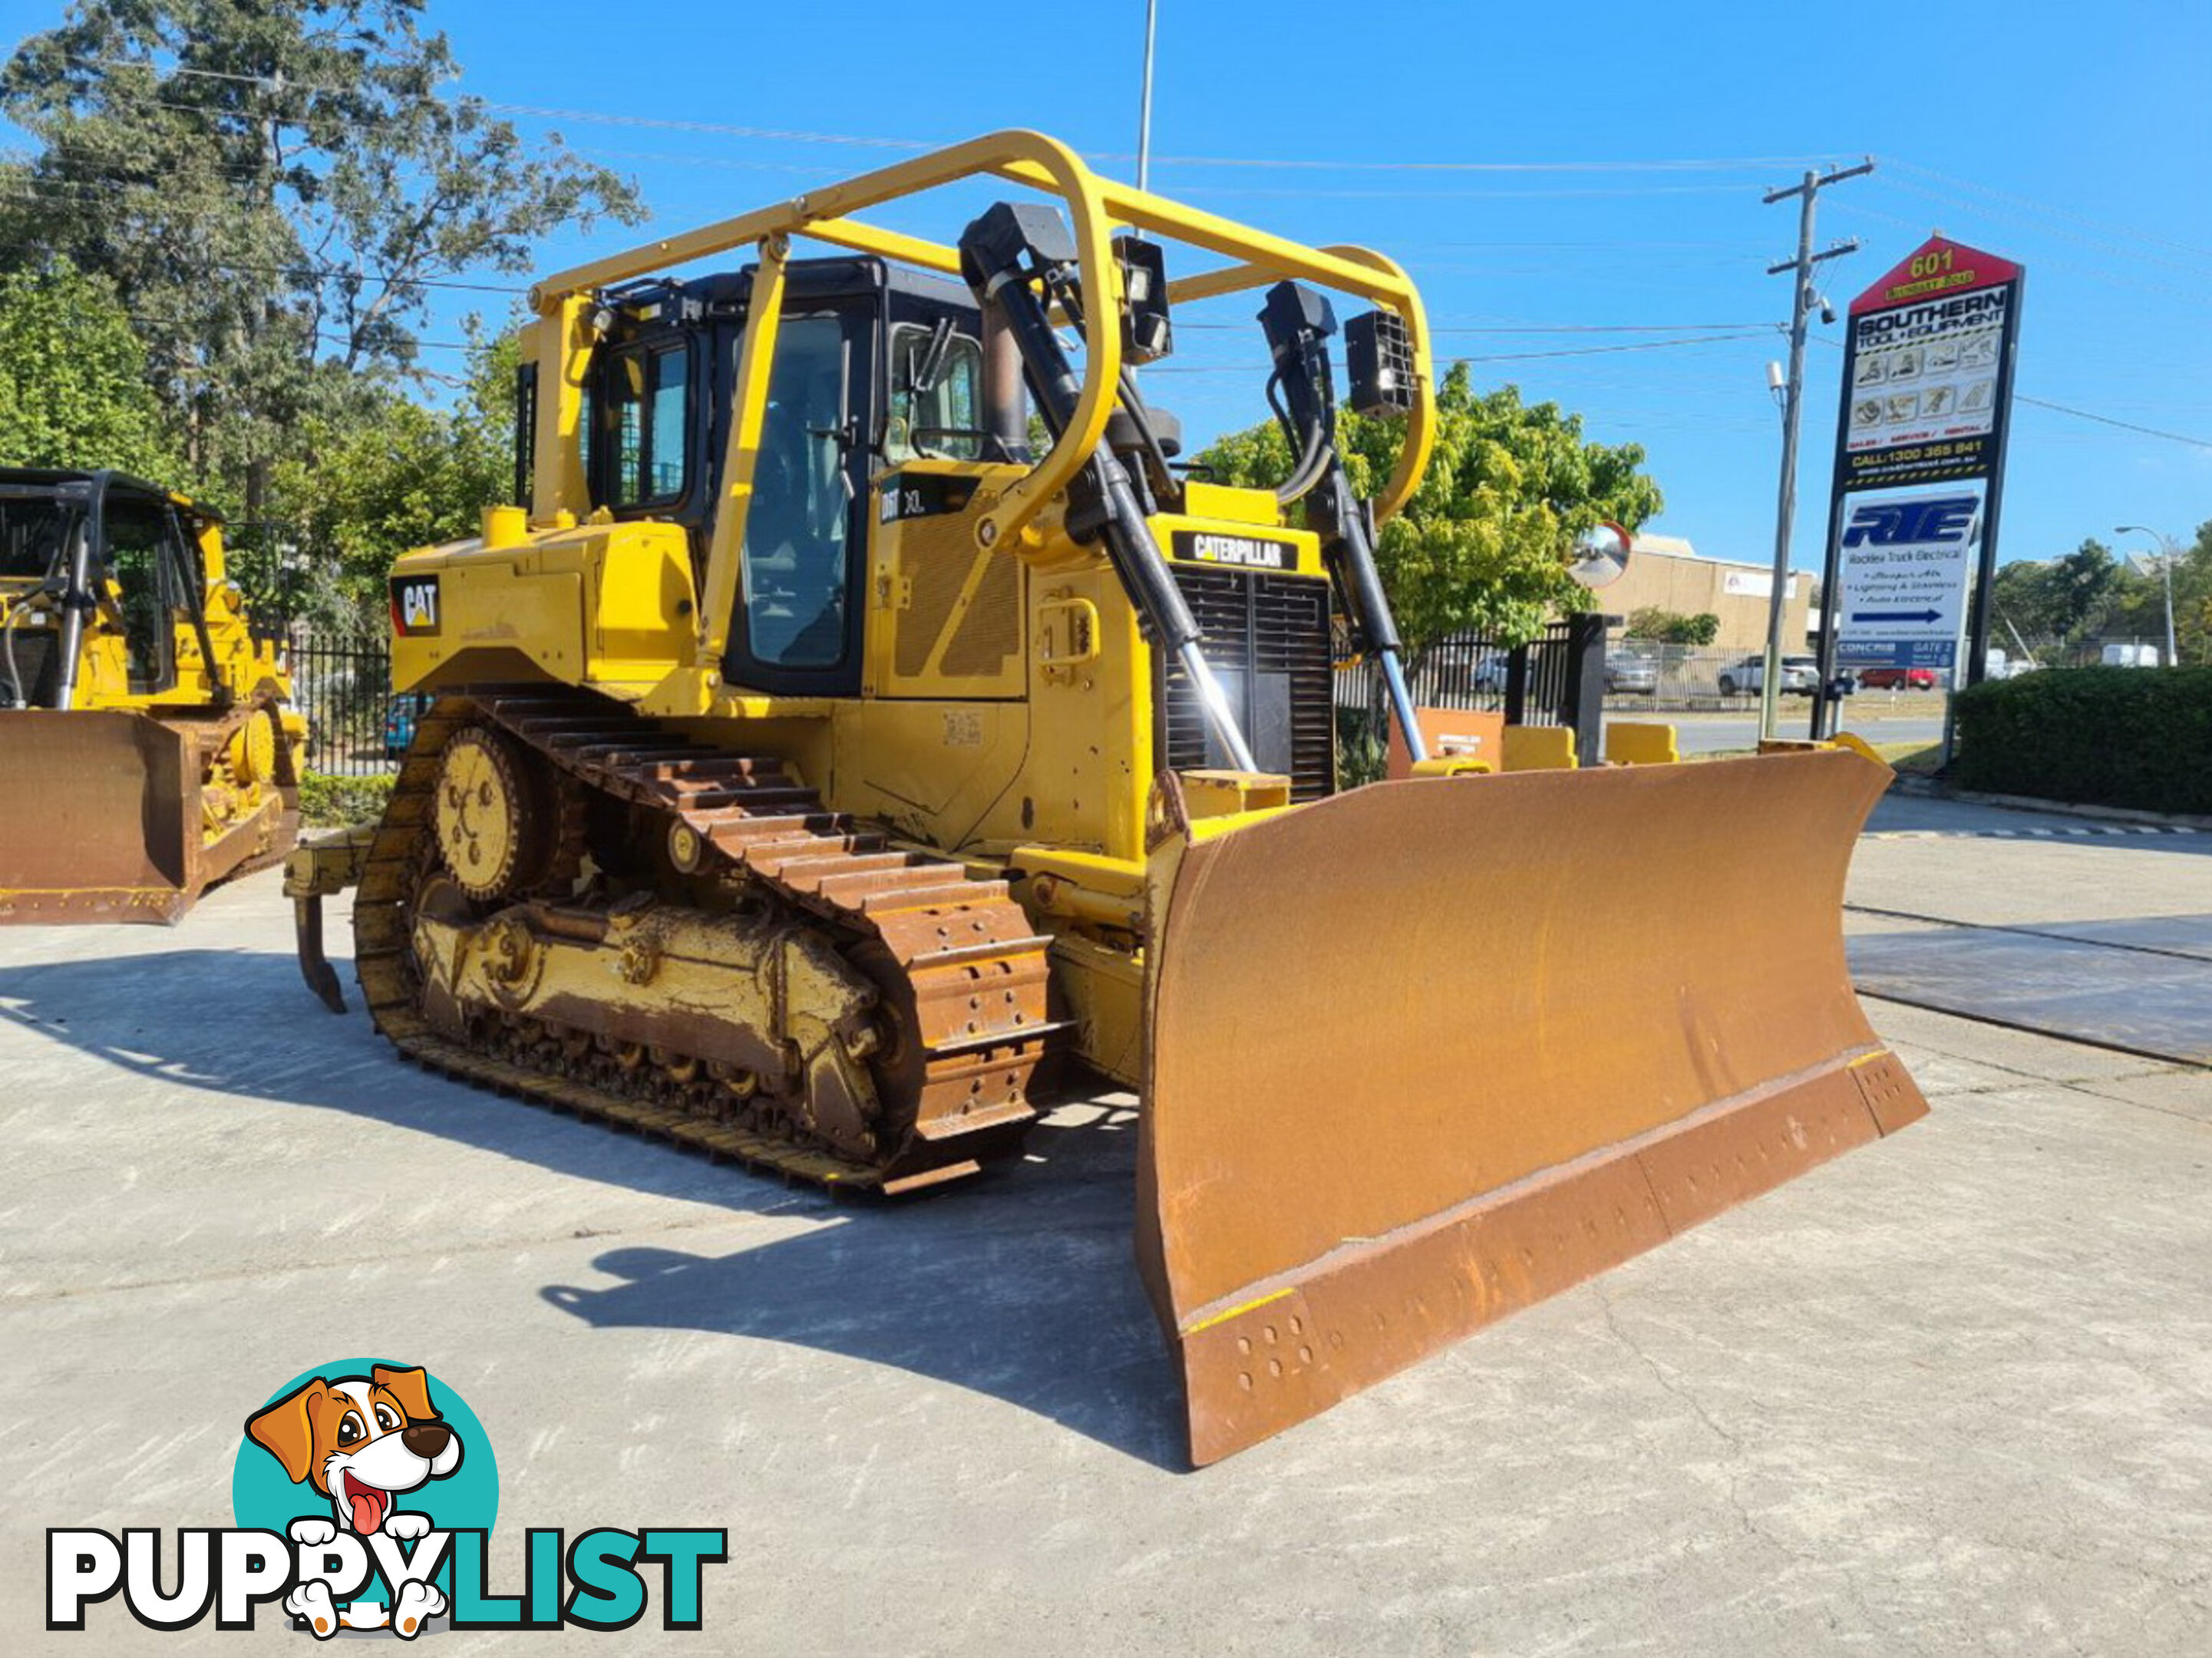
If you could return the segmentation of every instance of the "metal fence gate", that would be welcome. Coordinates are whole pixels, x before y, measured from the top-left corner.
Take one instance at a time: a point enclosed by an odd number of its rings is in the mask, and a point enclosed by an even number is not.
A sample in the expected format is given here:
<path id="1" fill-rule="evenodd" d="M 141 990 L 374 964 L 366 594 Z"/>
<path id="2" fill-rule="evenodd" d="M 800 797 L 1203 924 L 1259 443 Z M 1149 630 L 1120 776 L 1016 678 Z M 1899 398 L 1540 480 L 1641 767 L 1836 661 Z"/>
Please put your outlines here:
<path id="1" fill-rule="evenodd" d="M 283 629 L 295 703 L 309 721 L 308 769 L 336 776 L 363 776 L 392 770 L 412 732 L 413 698 L 395 699 L 392 694 L 390 644 L 385 635 L 294 623 Z"/>
<path id="2" fill-rule="evenodd" d="M 1422 707 L 1504 712 L 1509 725 L 1566 726 L 1575 730 L 1577 750 L 1585 765 L 1599 763 L 1605 691 L 1606 618 L 1593 612 L 1547 623 L 1538 639 L 1511 647 L 1474 635 L 1455 635 L 1429 647 L 1412 664 L 1407 677 L 1413 701 Z M 1340 728 L 1363 726 L 1377 734 L 1382 730 L 1385 704 L 1379 665 L 1370 659 L 1340 661 L 1335 695 Z M 1347 739 L 1358 740 L 1358 732 L 1346 730 Z"/>

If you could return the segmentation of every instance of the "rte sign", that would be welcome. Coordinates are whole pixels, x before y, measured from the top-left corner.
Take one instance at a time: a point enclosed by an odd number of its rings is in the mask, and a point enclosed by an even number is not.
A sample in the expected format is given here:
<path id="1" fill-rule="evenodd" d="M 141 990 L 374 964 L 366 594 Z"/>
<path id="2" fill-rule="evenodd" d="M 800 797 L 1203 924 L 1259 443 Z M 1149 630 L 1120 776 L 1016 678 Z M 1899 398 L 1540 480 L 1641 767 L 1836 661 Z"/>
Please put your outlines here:
<path id="1" fill-rule="evenodd" d="M 1978 498 L 1972 493 L 1956 492 L 1854 505 L 1844 530 L 1839 551 L 1839 591 L 1835 604 L 1836 663 L 1842 667 L 1900 666 L 1951 670 L 1957 665 L 1971 558 L 1978 536 Z"/>

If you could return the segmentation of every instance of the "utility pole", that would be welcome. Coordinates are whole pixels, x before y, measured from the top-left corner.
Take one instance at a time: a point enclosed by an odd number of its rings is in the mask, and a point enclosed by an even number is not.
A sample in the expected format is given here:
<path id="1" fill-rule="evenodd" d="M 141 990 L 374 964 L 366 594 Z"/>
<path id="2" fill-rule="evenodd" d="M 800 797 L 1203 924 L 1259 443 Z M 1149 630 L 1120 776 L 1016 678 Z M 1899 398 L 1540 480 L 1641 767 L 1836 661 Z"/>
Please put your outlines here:
<path id="1" fill-rule="evenodd" d="M 1149 179 L 1154 59 L 1158 0 L 1147 0 L 1137 166 L 1137 186 L 1140 191 L 1149 190 Z"/>
<path id="2" fill-rule="evenodd" d="M 1788 271 L 1793 275 L 1793 304 L 1787 376 L 1783 393 L 1784 434 L 1767 642 L 1762 672 L 1759 732 L 1762 742 L 1774 738 L 1778 714 L 1796 488 L 1804 351 L 1810 310 L 1819 305 L 1826 320 L 1833 320 L 1833 311 L 1819 297 L 1813 282 L 1814 270 L 1821 262 L 1856 251 L 1856 239 L 1846 239 L 1816 254 L 1813 250 L 1816 198 L 1820 189 L 1875 170 L 1870 159 L 1857 166 L 1823 174 L 1808 169 L 1799 185 L 1767 192 L 1762 203 L 1771 205 L 1795 196 L 1802 198 L 1796 258 L 1768 267 L 1769 276 Z M 1822 594 L 1823 605 L 1833 603 L 1833 595 Z M 1826 687 L 1815 687 L 1815 700 L 1825 695 Z"/>

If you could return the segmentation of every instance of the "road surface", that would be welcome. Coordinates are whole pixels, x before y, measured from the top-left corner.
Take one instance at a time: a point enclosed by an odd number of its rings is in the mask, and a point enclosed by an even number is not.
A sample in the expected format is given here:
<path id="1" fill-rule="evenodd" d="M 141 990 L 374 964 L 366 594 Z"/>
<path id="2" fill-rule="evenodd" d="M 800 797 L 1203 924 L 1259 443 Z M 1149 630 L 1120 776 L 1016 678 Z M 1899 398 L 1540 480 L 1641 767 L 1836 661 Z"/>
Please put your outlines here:
<path id="1" fill-rule="evenodd" d="M 1677 727 L 1679 749 L 1686 755 L 1753 748 L 1758 739 L 1757 715 L 1705 715 L 1672 713 L 1641 717 L 1632 710 L 1617 705 L 1607 710 L 1606 720 L 1650 718 L 1673 723 Z M 1851 719 L 1847 714 L 1844 726 L 1876 743 L 1935 743 L 1942 737 L 1942 723 L 1940 715 Z M 1807 734 L 1808 714 L 1801 700 L 1791 699 L 1784 709 L 1778 729 L 1781 736 L 1799 738 Z"/>

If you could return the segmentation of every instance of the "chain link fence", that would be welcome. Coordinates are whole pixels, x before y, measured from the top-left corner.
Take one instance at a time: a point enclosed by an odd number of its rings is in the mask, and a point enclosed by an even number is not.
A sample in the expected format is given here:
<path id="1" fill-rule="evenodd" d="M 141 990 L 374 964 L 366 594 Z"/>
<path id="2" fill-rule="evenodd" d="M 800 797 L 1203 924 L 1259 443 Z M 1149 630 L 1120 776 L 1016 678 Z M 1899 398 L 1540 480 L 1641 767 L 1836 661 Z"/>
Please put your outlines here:
<path id="1" fill-rule="evenodd" d="M 1617 712 L 1646 709 L 1672 712 L 1753 712 L 1759 707 L 1764 668 L 1764 650 L 1677 645 L 1630 640 L 1612 644 L 1606 659 L 1606 687 L 1608 708 Z M 1863 669 L 1856 677 L 1855 700 L 1862 706 L 1893 704 L 1920 697 L 1935 706 L 1948 682 L 1948 675 L 1924 669 Z M 1784 654 L 1779 687 L 1785 699 L 1809 701 L 1819 685 L 1817 660 L 1810 653 L 1796 652 Z"/>

